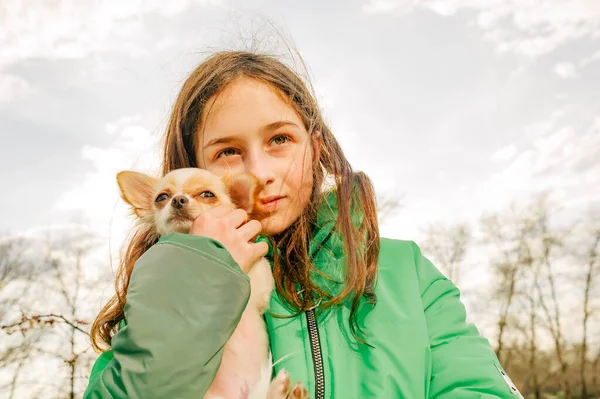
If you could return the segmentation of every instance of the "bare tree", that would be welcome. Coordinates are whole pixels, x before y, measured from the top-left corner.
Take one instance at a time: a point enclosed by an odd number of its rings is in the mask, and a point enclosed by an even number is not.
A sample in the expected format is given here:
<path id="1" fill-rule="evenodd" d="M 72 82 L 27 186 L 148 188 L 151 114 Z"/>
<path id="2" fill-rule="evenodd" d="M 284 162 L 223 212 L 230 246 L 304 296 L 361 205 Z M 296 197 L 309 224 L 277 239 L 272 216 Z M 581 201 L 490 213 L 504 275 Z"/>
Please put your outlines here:
<path id="1" fill-rule="evenodd" d="M 5 236 L 0 237 L 0 321 L 21 313 L 22 307 L 20 300 L 30 292 L 31 284 L 34 279 L 36 269 L 28 259 L 27 252 L 30 242 L 24 237 Z M 14 398 L 23 369 L 31 357 L 32 347 L 39 339 L 39 334 L 31 334 L 27 336 L 22 334 L 17 336 L 7 337 L 1 341 L 0 348 L 0 369 L 12 372 L 12 376 L 6 385 L 0 386 L 0 392 L 6 392 L 9 399 Z"/>
<path id="2" fill-rule="evenodd" d="M 584 399 L 588 397 L 586 378 L 587 378 L 589 321 L 592 314 L 591 297 L 592 289 L 598 277 L 598 272 L 600 269 L 600 226 L 592 231 L 592 237 L 591 244 L 586 252 L 586 269 L 584 278 L 583 297 L 582 337 L 582 346 L 580 356 L 581 399 Z M 592 369 L 594 381 L 595 390 L 598 391 L 597 380 L 597 375 L 599 371 L 596 363 Z M 600 359 L 600 352 L 597 357 L 596 362 Z"/>
<path id="3" fill-rule="evenodd" d="M 14 399 L 23 367 L 29 359 L 31 352 L 29 349 L 28 341 L 24 340 L 18 345 L 10 347 L 5 351 L 2 361 L 2 370 L 10 370 L 12 367 L 12 376 L 7 384 L 1 387 L 0 388 L 0 392 L 7 392 L 7 399 Z"/>
<path id="4" fill-rule="evenodd" d="M 471 239 L 471 233 L 467 223 L 458 223 L 450 225 L 436 224 L 428 225 L 425 229 L 425 239 L 423 243 L 423 251 L 433 258 L 447 277 L 457 285 L 459 285 L 461 274 L 461 267 L 465 259 Z"/>
<path id="5" fill-rule="evenodd" d="M 69 390 L 68 395 L 70 399 L 74 399 L 76 394 L 75 385 L 77 367 L 80 356 L 84 354 L 89 348 L 78 350 L 76 344 L 77 334 L 82 332 L 81 328 L 73 328 L 73 325 L 87 324 L 87 322 L 79 320 L 79 311 L 80 295 L 83 282 L 83 258 L 90 249 L 90 244 L 85 240 L 72 240 L 62 245 L 67 259 L 62 259 L 55 257 L 48 259 L 57 285 L 56 289 L 65 306 L 65 311 L 71 321 L 71 328 L 67 329 L 68 341 L 68 352 L 63 355 L 58 354 L 69 367 Z M 70 267 L 71 276 L 68 276 L 66 272 L 65 263 L 70 263 Z"/>
<path id="6" fill-rule="evenodd" d="M 396 213 L 402 207 L 401 200 L 402 196 L 397 193 L 386 192 L 378 195 L 377 201 L 377 205 L 378 219 L 382 221 Z"/>
<path id="7" fill-rule="evenodd" d="M 19 296 L 7 294 L 6 289 L 11 283 L 17 280 L 30 281 L 32 277 L 32 273 L 31 268 L 26 267 L 25 252 L 27 244 L 26 240 L 22 238 L 17 238 L 8 236 L 0 237 L 0 319 L 5 319 L 8 313 L 17 302 Z"/>
<path id="8" fill-rule="evenodd" d="M 564 327 L 562 322 L 560 297 L 557 291 L 555 262 L 564 259 L 564 233 L 558 228 L 550 225 L 550 215 L 555 210 L 546 195 L 541 195 L 529 204 L 520 208 L 513 206 L 508 210 L 481 220 L 486 242 L 494 243 L 499 254 L 492 264 L 500 282 L 496 295 L 501 304 L 501 309 L 498 325 L 498 339 L 497 354 L 501 361 L 506 359 L 503 354 L 505 336 L 510 315 L 517 314 L 510 310 L 519 298 L 523 298 L 528 319 L 528 329 L 525 333 L 528 341 L 530 379 L 528 379 L 531 392 L 538 398 L 541 394 L 541 382 L 536 365 L 539 352 L 538 341 L 542 338 L 537 326 L 543 326 L 549 333 L 552 338 L 563 393 L 566 399 L 572 397 L 569 373 L 569 360 L 565 353 L 567 346 L 564 337 Z M 519 316 L 511 318 L 515 321 Z"/>
<path id="9" fill-rule="evenodd" d="M 556 288 L 556 272 L 553 266 L 555 258 L 560 255 L 556 251 L 563 247 L 562 233 L 555 228 L 551 228 L 549 224 L 549 216 L 551 209 L 547 196 L 539 196 L 532 204 L 529 211 L 533 223 L 532 236 L 533 244 L 537 249 L 534 260 L 537 269 L 534 275 L 534 287 L 538 294 L 539 303 L 546 319 L 546 327 L 553 339 L 557 360 L 559 364 L 564 397 L 568 399 L 572 397 L 568 374 L 569 363 L 564 355 L 566 344 L 564 338 L 563 327 L 561 321 L 560 303 Z M 542 286 L 540 274 L 544 274 L 546 284 Z"/>
<path id="10" fill-rule="evenodd" d="M 501 363 L 506 364 L 504 356 L 505 344 L 505 337 L 509 322 L 512 318 L 514 303 L 518 293 L 518 284 L 523 271 L 518 257 L 520 245 L 525 233 L 517 224 L 516 230 L 512 215 L 491 214 L 483 217 L 480 224 L 483 236 L 483 243 L 489 245 L 498 254 L 490 259 L 490 263 L 496 279 L 496 285 L 491 298 L 499 304 L 500 310 L 497 322 L 498 326 L 496 354 Z"/>
<path id="11" fill-rule="evenodd" d="M 528 346 L 528 351 L 529 379 L 527 380 L 529 391 L 533 393 L 535 399 L 541 399 L 542 395 L 542 389 L 539 372 L 538 364 L 539 350 L 538 346 L 539 334 L 537 330 L 538 322 L 538 315 L 541 292 L 535 289 L 539 285 L 540 263 L 535 260 L 532 248 L 532 240 L 536 226 L 536 220 L 525 217 L 521 219 L 521 239 L 518 243 L 517 253 L 518 255 L 518 267 L 523 268 L 523 275 L 524 277 L 522 295 L 525 299 L 528 318 L 528 325 L 525 334 L 527 338 Z"/>
<path id="12" fill-rule="evenodd" d="M 19 306 L 24 310 L 11 322 L 3 323 L 2 329 L 6 334 L 28 337 L 39 336 L 36 341 L 27 343 L 28 356 L 15 356 L 13 360 L 13 380 L 10 388 L 14 396 L 15 388 L 22 389 L 30 398 L 41 383 L 46 387 L 47 381 L 28 381 L 23 379 L 23 370 L 28 370 L 25 375 L 29 374 L 40 362 L 54 369 L 55 392 L 45 388 L 44 397 L 67 397 L 71 399 L 81 397 L 94 355 L 90 349 L 88 329 L 91 319 L 97 310 L 99 299 L 94 293 L 98 291 L 98 280 L 89 273 L 89 255 L 98 245 L 97 236 L 80 228 L 49 232 L 45 237 L 43 248 L 37 245 L 38 263 L 44 272 L 39 274 L 36 280 L 29 284 L 32 291 L 43 292 L 43 299 L 36 295 L 21 296 Z"/>
<path id="13" fill-rule="evenodd" d="M 85 309 L 86 302 L 91 299 L 89 294 L 98 282 L 86 275 L 86 260 L 91 250 L 95 248 L 98 244 L 96 236 L 86 231 L 74 230 L 62 234 L 54 239 L 50 250 L 45 261 L 50 265 L 50 271 L 46 286 L 56 294 L 56 311 L 44 315 L 59 322 L 53 330 L 62 344 L 55 350 L 48 353 L 61 361 L 67 367 L 65 388 L 67 388 L 65 393 L 68 398 L 73 399 L 80 393 L 81 387 L 77 385 L 78 379 L 86 375 L 91 355 L 88 330 L 92 314 Z"/>
<path id="14" fill-rule="evenodd" d="M 536 326 L 537 322 L 536 318 L 537 312 L 537 302 L 534 293 L 528 295 L 529 309 L 529 332 L 528 336 L 529 348 L 530 387 L 529 391 L 533 392 L 535 399 L 542 399 L 542 389 L 538 372 L 538 351 L 537 344 L 538 334 L 536 330 Z"/>
<path id="15" fill-rule="evenodd" d="M 532 394 L 537 399 L 541 399 L 543 390 L 543 378 L 542 371 L 539 366 L 544 356 L 538 345 L 540 339 L 539 322 L 539 311 L 542 292 L 536 289 L 539 285 L 541 264 L 536 253 L 536 248 L 539 226 L 539 219 L 535 213 L 529 213 L 530 209 L 519 210 L 512 214 L 505 215 L 503 219 L 496 218 L 495 221 L 502 220 L 505 224 L 504 229 L 508 231 L 506 236 L 512 240 L 512 254 L 503 253 L 503 260 L 510 265 L 511 277 L 510 282 L 510 292 L 503 292 L 510 295 L 517 308 L 512 319 L 514 329 L 521 332 L 525 339 L 526 345 L 528 372 L 524 382 L 524 389 Z M 521 319 L 517 316 L 520 314 L 528 316 Z M 508 366 L 508 359 L 504 356 L 505 362 Z"/>
<path id="16" fill-rule="evenodd" d="M 481 247 L 488 257 L 493 279 L 491 298 L 498 312 L 496 353 L 502 365 L 510 371 L 526 396 L 537 399 L 555 397 L 572 398 L 578 394 L 587 399 L 600 396 L 600 357 L 598 320 L 595 316 L 599 306 L 597 290 L 600 284 L 600 225 L 587 234 L 562 218 L 560 212 L 547 195 L 541 195 L 524 205 L 511 207 L 482 217 L 480 221 Z M 432 255 L 446 274 L 455 278 L 460 275 L 456 264 L 461 265 L 461 243 L 469 241 L 461 239 L 460 224 L 450 227 L 434 223 L 425 229 L 427 239 L 423 246 L 424 251 Z M 575 338 L 570 331 L 577 325 L 582 325 L 582 339 Z M 575 292 L 581 292 L 581 299 L 574 303 Z M 573 265 L 582 265 L 579 269 Z M 486 315 L 490 314 L 487 306 Z"/>
<path id="17" fill-rule="evenodd" d="M 597 399 L 600 398 L 600 350 L 598 350 L 598 352 L 592 364 L 592 385 Z"/>

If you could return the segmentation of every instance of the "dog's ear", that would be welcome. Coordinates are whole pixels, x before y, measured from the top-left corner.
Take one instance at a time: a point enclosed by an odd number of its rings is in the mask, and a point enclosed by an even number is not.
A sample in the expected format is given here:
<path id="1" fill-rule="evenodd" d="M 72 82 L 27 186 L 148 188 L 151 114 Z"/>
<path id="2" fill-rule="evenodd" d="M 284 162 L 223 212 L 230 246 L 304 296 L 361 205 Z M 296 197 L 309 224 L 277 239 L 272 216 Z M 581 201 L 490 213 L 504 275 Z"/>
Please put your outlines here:
<path id="1" fill-rule="evenodd" d="M 158 181 L 157 179 L 145 174 L 133 171 L 123 171 L 117 174 L 117 181 L 122 199 L 131 206 L 134 212 L 138 217 L 143 218 L 147 216 L 153 212 L 153 194 Z"/>
<path id="2" fill-rule="evenodd" d="M 249 215 L 253 211 L 256 203 L 258 191 L 258 180 L 252 175 L 244 173 L 232 176 L 228 176 L 224 178 L 225 185 L 232 202 L 236 207 L 245 210 Z"/>

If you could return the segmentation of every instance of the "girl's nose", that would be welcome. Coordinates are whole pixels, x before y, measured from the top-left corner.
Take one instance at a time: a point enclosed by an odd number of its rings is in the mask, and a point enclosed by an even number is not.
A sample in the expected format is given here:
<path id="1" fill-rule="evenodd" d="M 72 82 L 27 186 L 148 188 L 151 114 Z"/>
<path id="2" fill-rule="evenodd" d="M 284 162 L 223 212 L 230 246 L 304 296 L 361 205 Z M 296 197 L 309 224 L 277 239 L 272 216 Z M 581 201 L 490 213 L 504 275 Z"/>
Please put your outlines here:
<path id="1" fill-rule="evenodd" d="M 248 159 L 246 167 L 247 172 L 253 174 L 258 180 L 260 185 L 264 186 L 274 181 L 276 177 L 275 173 L 275 169 L 269 160 L 269 157 L 264 154 L 252 154 Z"/>

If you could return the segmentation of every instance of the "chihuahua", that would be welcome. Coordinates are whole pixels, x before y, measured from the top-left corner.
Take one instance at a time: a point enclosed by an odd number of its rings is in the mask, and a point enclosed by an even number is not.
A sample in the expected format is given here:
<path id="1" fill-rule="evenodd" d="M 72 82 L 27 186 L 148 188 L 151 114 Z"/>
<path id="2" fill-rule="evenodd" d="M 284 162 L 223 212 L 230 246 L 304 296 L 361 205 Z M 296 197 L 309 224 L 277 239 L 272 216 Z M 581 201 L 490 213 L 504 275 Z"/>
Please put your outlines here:
<path id="1" fill-rule="evenodd" d="M 130 205 L 140 223 L 148 226 L 155 234 L 155 238 L 175 232 L 188 234 L 195 218 L 204 211 L 220 204 L 228 204 L 245 210 L 249 216 L 256 215 L 255 205 L 260 188 L 256 178 L 248 174 L 220 177 L 206 170 L 195 168 L 174 169 L 160 180 L 135 171 L 122 171 L 116 176 L 122 199 Z M 266 259 L 262 258 L 253 265 L 248 273 L 251 289 L 250 298 L 239 323 L 224 347 L 222 361 L 215 378 L 203 399 L 308 399 L 307 389 L 299 382 L 290 392 L 291 385 L 289 375 L 282 369 L 272 382 L 272 362 L 265 322 L 263 316 L 268 308 L 274 284 L 270 266 Z"/>

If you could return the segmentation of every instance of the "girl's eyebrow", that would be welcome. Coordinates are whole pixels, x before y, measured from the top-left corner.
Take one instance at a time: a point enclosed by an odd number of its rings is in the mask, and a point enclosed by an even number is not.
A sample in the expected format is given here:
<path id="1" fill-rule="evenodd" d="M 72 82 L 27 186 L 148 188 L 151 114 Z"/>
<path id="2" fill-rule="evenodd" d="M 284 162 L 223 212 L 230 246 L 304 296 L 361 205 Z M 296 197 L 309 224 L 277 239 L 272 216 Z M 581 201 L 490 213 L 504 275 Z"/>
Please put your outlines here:
<path id="1" fill-rule="evenodd" d="M 282 121 L 277 121 L 266 125 L 261 129 L 262 133 L 267 133 L 278 129 L 282 127 L 290 125 L 294 127 L 299 128 L 299 126 L 295 123 L 291 121 L 281 120 Z"/>
<path id="2" fill-rule="evenodd" d="M 296 123 L 289 121 L 281 120 L 283 121 L 278 121 L 270 123 L 266 125 L 261 128 L 261 133 L 265 134 L 273 131 L 285 126 L 292 126 L 296 128 L 300 128 Z M 211 146 L 218 144 L 225 144 L 230 143 L 236 140 L 238 138 L 235 136 L 225 136 L 219 137 L 208 141 L 204 147 L 206 149 Z"/>

